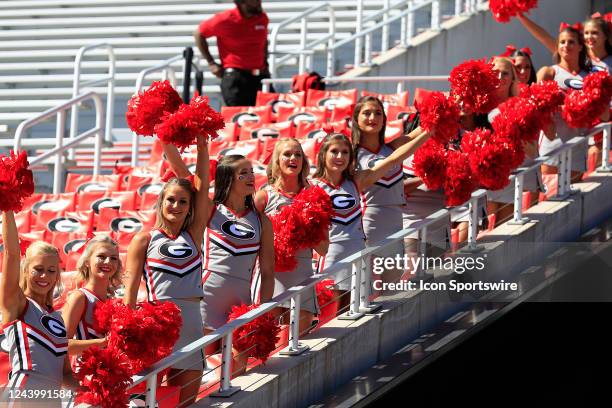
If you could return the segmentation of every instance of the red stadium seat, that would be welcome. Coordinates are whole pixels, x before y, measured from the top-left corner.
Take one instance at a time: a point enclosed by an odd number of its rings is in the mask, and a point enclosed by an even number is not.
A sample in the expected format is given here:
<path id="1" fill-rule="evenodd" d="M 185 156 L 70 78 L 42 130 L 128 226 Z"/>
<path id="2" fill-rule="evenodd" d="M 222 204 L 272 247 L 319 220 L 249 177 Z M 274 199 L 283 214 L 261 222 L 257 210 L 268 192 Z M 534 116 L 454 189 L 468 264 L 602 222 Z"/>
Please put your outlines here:
<path id="1" fill-rule="evenodd" d="M 217 134 L 217 139 L 222 140 L 226 140 L 231 142 L 236 140 L 237 135 L 238 131 L 238 127 L 236 123 L 230 122 L 226 122 L 224 128 L 218 131 Z"/>
<path id="2" fill-rule="evenodd" d="M 264 124 L 245 124 L 240 130 L 239 140 L 274 138 L 292 138 L 294 129 L 293 123 L 289 121 Z"/>
<path id="3" fill-rule="evenodd" d="M 34 226 L 38 214 L 41 210 L 52 211 L 56 213 L 60 213 L 63 211 L 74 211 L 76 202 L 75 193 L 63 193 L 61 194 L 43 194 L 39 196 L 37 201 L 29 203 L 31 212 L 31 225 Z"/>
<path id="4" fill-rule="evenodd" d="M 153 144 L 151 148 L 151 151 L 149 159 L 149 165 L 159 164 L 158 163 L 163 160 L 163 147 L 159 139 L 155 138 Z"/>
<path id="5" fill-rule="evenodd" d="M 75 192 L 80 193 L 80 192 L 103 191 L 119 191 L 120 187 L 121 179 L 120 175 L 115 174 L 111 175 L 98 175 L 98 176 L 69 173 L 66 180 L 66 185 L 65 192 Z"/>
<path id="6" fill-rule="evenodd" d="M 305 154 L 309 161 L 311 166 L 316 165 L 316 157 L 320 149 L 324 136 L 319 136 L 315 137 L 309 138 L 300 141 Z"/>
<path id="7" fill-rule="evenodd" d="M 306 102 L 306 106 L 313 106 L 324 107 L 330 110 L 337 105 L 346 105 L 355 104 L 358 96 L 358 92 L 356 89 L 336 91 L 326 91 L 309 89 L 307 93 Z"/>
<path id="8" fill-rule="evenodd" d="M 411 116 L 416 113 L 416 108 L 412 107 L 404 106 L 392 105 L 388 105 L 386 110 L 387 120 L 389 121 L 402 119 L 400 120 L 409 120 Z"/>
<path id="9" fill-rule="evenodd" d="M 163 184 L 160 179 L 156 172 L 156 175 L 134 174 L 129 175 L 125 187 L 125 191 L 136 191 L 138 195 L 142 195 L 143 191 L 149 191 L 149 188 Z"/>
<path id="10" fill-rule="evenodd" d="M 351 120 L 355 106 L 356 105 L 352 104 L 347 105 L 335 105 L 331 111 L 330 122 L 337 122 L 342 120 L 346 121 L 347 120 Z"/>
<path id="11" fill-rule="evenodd" d="M 311 107 L 291 108 L 287 108 L 280 106 L 278 114 L 278 121 L 291 121 L 296 125 L 301 122 L 312 122 L 325 123 L 328 119 L 329 111 L 324 107 Z"/>
<path id="12" fill-rule="evenodd" d="M 30 215 L 28 211 L 22 211 L 18 213 L 13 214 L 15 215 L 14 216 L 17 227 L 19 233 L 26 233 L 30 231 L 31 226 L 31 222 Z M 0 221 L 0 227 L 2 224 L 1 219 Z"/>
<path id="13" fill-rule="evenodd" d="M 248 122 L 261 123 L 269 123 L 273 120 L 271 114 L 272 110 L 270 106 L 259 106 L 255 107 L 245 106 L 222 106 L 221 112 L 226 122 L 236 123 L 237 127 L 242 127 L 244 123 Z"/>
<path id="14" fill-rule="evenodd" d="M 302 122 L 298 123 L 295 134 L 295 137 L 299 139 L 318 137 L 324 137 L 327 133 L 323 129 L 324 126 L 336 132 L 345 132 L 348 128 L 348 123 L 344 120 L 340 120 L 342 121 L 327 123 L 329 124 L 323 124 L 315 122 Z"/>
<path id="15" fill-rule="evenodd" d="M 244 156 L 251 160 L 257 160 L 261 154 L 262 142 L 257 139 L 252 139 L 250 140 L 245 140 L 232 143 L 213 140 L 209 145 L 209 154 L 212 156 L 216 156 L 220 157 L 229 154 L 239 154 Z"/>
<path id="16" fill-rule="evenodd" d="M 269 93 L 258 91 L 256 101 L 256 106 L 270 106 L 272 111 L 272 119 L 277 121 L 278 108 L 280 106 L 293 108 L 304 106 L 306 93 L 305 92 L 287 93 Z"/>
<path id="17" fill-rule="evenodd" d="M 155 207 L 156 203 L 158 199 L 159 193 L 155 192 L 150 192 L 146 191 L 141 194 L 140 201 L 139 209 L 142 210 L 153 210 Z"/>
<path id="18" fill-rule="evenodd" d="M 372 96 L 376 97 L 382 101 L 385 106 L 390 105 L 408 106 L 409 95 L 409 91 L 406 91 L 394 94 L 384 94 L 366 91 L 367 90 L 363 90 L 361 94 L 363 96 Z"/>
<path id="19" fill-rule="evenodd" d="M 389 143 L 394 140 L 400 136 L 404 133 L 404 120 L 394 120 L 392 121 L 388 121 L 386 125 L 385 134 L 385 143 Z"/>
<path id="20" fill-rule="evenodd" d="M 80 211 L 91 210 L 95 203 L 97 207 L 100 201 L 106 197 L 108 191 L 100 190 L 95 191 L 83 191 L 76 195 L 76 209 Z"/>

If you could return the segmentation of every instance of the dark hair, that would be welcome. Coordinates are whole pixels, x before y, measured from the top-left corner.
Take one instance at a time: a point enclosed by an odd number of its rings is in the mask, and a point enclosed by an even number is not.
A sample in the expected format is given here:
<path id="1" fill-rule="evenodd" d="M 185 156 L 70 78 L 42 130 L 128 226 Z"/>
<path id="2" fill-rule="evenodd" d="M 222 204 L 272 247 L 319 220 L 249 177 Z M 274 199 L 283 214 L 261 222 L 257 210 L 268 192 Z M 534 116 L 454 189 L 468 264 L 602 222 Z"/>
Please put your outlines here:
<path id="1" fill-rule="evenodd" d="M 233 184 L 236 168 L 236 163 L 242 160 L 247 160 L 245 156 L 234 154 L 232 155 L 223 156 L 218 162 L 215 174 L 214 187 L 214 196 L 213 201 L 218 204 L 224 204 L 229 197 L 229 195 Z M 255 209 L 253 195 L 248 195 L 245 199 L 245 206 L 250 209 Z"/>
<path id="2" fill-rule="evenodd" d="M 188 214 L 183 223 L 181 230 L 187 229 L 193 221 L 195 202 L 195 191 L 191 183 L 188 179 L 180 178 L 173 178 L 164 184 L 161 192 L 158 197 L 156 204 L 156 211 L 157 219 L 155 224 L 155 228 L 161 228 L 163 225 L 163 219 L 162 212 L 163 202 L 168 188 L 172 186 L 178 186 L 188 192 L 189 192 L 190 202 L 190 208 Z"/>
<path id="3" fill-rule="evenodd" d="M 595 24 L 598 28 L 605 36 L 605 50 L 608 55 L 612 55 L 612 34 L 610 26 L 601 16 L 596 18 L 592 18 L 588 19 L 584 22 L 583 27 L 590 23 Z"/>
<path id="4" fill-rule="evenodd" d="M 557 47 L 558 49 L 559 38 L 562 33 L 569 33 L 573 35 L 578 39 L 578 44 L 583 47 L 579 55 L 579 65 L 580 69 L 585 71 L 590 72 L 592 68 L 592 64 L 588 56 L 583 36 L 581 32 L 570 26 L 568 26 L 561 30 L 557 39 Z M 555 64 L 559 64 L 561 59 L 557 49 L 553 56 L 553 61 Z"/>
<path id="5" fill-rule="evenodd" d="M 515 50 L 514 52 L 509 55 L 509 57 L 513 60 L 517 57 L 523 57 L 528 59 L 531 66 L 530 75 L 529 74 L 528 84 L 531 84 L 537 82 L 536 71 L 532 60 L 530 55 L 526 52 L 519 50 Z"/>
<path id="6" fill-rule="evenodd" d="M 383 116 L 383 125 L 379 133 L 379 142 L 381 146 L 384 145 L 384 141 L 387 119 L 384 106 L 381 100 L 377 97 L 368 95 L 360 98 L 357 102 L 354 108 L 352 116 L 352 123 L 351 134 L 352 144 L 355 157 L 357 154 L 357 150 L 359 146 L 361 139 L 361 130 L 358 125 L 358 117 L 362 108 L 366 103 L 370 102 L 374 102 L 378 104 L 382 112 Z"/>
<path id="7" fill-rule="evenodd" d="M 354 170 L 354 163 L 355 153 L 348 137 L 340 133 L 330 133 L 323 140 L 319 151 L 317 155 L 317 159 L 316 170 L 313 177 L 317 178 L 325 176 L 325 156 L 331 145 L 340 142 L 345 143 L 349 149 L 349 162 L 346 169 L 342 173 L 343 179 L 352 179 Z"/>

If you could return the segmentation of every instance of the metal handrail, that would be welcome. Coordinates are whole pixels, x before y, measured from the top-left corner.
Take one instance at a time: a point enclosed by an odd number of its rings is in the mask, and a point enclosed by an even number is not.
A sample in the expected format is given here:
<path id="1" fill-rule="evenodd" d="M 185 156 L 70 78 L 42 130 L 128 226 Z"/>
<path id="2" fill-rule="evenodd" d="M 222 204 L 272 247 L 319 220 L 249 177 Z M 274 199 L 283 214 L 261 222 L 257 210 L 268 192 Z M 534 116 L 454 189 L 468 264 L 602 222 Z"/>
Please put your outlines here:
<path id="1" fill-rule="evenodd" d="M 137 95 L 141 91 L 144 81 L 149 74 L 160 71 L 163 71 L 163 79 L 168 79 L 174 87 L 176 84 L 176 79 L 175 70 L 170 65 L 183 59 L 183 55 L 181 54 L 173 57 L 153 66 L 140 71 L 139 75 L 138 75 L 135 87 L 134 95 Z M 136 132 L 132 132 L 132 144 L 131 163 L 132 167 L 137 167 L 139 158 L 139 147 L 140 143 L 139 136 Z"/>
<path id="2" fill-rule="evenodd" d="M 283 58 L 277 59 L 278 50 L 277 49 L 278 35 L 281 29 L 297 21 L 301 21 L 300 36 L 300 43 L 301 51 L 309 50 L 313 48 L 317 45 L 325 41 L 329 41 L 331 46 L 335 37 L 335 13 L 333 8 L 330 4 L 326 2 L 310 8 L 288 19 L 282 21 L 273 27 L 270 37 L 269 70 L 272 76 L 275 76 L 279 65 L 288 60 L 295 54 L 293 53 L 288 53 Z M 308 44 L 307 41 L 307 19 L 310 15 L 327 8 L 329 15 L 329 34 L 323 38 Z M 299 73 L 303 73 L 307 64 L 312 71 L 312 57 L 305 53 L 299 52 Z"/>
<path id="3" fill-rule="evenodd" d="M 85 139 L 95 136 L 94 147 L 94 158 L 93 175 L 96 176 L 100 174 L 101 166 L 101 152 L 102 140 L 105 129 L 104 126 L 104 114 L 101 97 L 93 91 L 90 91 L 79 95 L 55 107 L 49 109 L 35 116 L 20 123 L 15 132 L 14 145 L 14 151 L 19 151 L 21 148 L 24 131 L 44 121 L 53 116 L 57 115 L 56 128 L 56 137 L 55 148 L 37 157 L 30 160 L 30 165 L 35 165 L 50 157 L 55 155 L 53 193 L 58 195 L 62 190 L 62 185 L 64 165 L 62 153 L 66 150 L 80 144 Z M 79 135 L 72 137 L 64 144 L 64 137 L 66 121 L 66 110 L 87 99 L 93 99 L 96 112 L 96 122 L 95 127 Z M 41 141 L 47 143 L 45 139 L 36 139 L 36 141 Z M 35 141 L 33 138 L 28 141 Z"/>
<path id="4" fill-rule="evenodd" d="M 72 97 L 76 97 L 82 92 L 82 88 L 97 85 L 103 83 L 107 83 L 107 94 L 106 119 L 104 140 L 109 143 L 112 142 L 112 132 L 114 117 L 114 87 L 116 67 L 116 59 L 112 45 L 105 42 L 91 44 L 93 45 L 84 46 L 79 49 L 75 58 L 74 67 L 73 92 Z M 82 60 L 87 52 L 99 48 L 105 49 L 108 56 L 108 75 L 100 78 L 81 83 L 81 78 Z M 71 111 L 70 138 L 74 138 L 78 131 L 78 105 L 73 105 Z M 69 158 L 74 160 L 74 149 L 69 150 Z"/>

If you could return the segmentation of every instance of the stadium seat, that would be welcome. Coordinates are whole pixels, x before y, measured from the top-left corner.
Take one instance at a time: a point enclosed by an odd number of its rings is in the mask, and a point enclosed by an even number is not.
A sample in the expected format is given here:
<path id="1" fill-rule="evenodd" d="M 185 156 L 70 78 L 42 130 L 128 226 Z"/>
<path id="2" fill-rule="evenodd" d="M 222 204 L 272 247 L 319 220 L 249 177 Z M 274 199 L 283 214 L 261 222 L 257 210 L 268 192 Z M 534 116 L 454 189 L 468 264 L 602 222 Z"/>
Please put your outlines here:
<path id="1" fill-rule="evenodd" d="M 254 107 L 246 106 L 223 106 L 221 109 L 221 113 L 225 121 L 228 122 L 236 123 L 238 128 L 242 127 L 245 122 L 264 123 L 270 123 L 272 120 L 271 114 L 272 110 L 271 106 L 258 106 Z"/>
<path id="2" fill-rule="evenodd" d="M 305 105 L 306 94 L 305 92 L 287 93 L 269 93 L 258 91 L 256 99 L 256 106 L 270 106 L 271 108 L 273 121 L 277 121 L 278 108 L 280 106 L 293 108 L 297 107 L 301 107 Z"/>
<path id="3" fill-rule="evenodd" d="M 256 160 L 260 157 L 261 151 L 261 145 L 262 141 L 258 139 L 244 140 L 233 143 L 229 143 L 226 141 L 219 141 L 215 139 L 209 143 L 209 154 L 212 156 L 218 156 L 220 157 L 229 154 L 239 154 L 244 156 L 251 160 Z"/>
<path id="4" fill-rule="evenodd" d="M 344 120 L 344 121 L 352 119 L 354 108 L 354 104 L 350 104 L 346 105 L 337 105 L 332 108 L 329 121 L 336 122 Z"/>
<path id="5" fill-rule="evenodd" d="M 393 120 L 391 121 L 387 121 L 385 132 L 385 143 L 389 143 L 404 134 L 404 120 Z"/>
<path id="6" fill-rule="evenodd" d="M 406 106 L 408 105 L 409 97 L 409 91 L 402 92 L 393 94 L 384 94 L 380 93 L 370 92 L 366 90 L 361 91 L 361 96 L 372 96 L 376 97 L 382 101 L 385 107 L 389 105 L 393 105 Z"/>
<path id="7" fill-rule="evenodd" d="M 278 109 L 278 121 L 292 121 L 296 127 L 299 122 L 314 122 L 323 123 L 327 122 L 329 115 L 329 111 L 324 107 L 309 107 L 291 108 L 280 106 Z"/>
<path id="8" fill-rule="evenodd" d="M 336 106 L 356 104 L 358 93 L 357 89 L 344 90 L 338 91 L 326 91 L 309 89 L 306 98 L 306 106 L 317 107 L 324 107 L 330 110 Z"/>
<path id="9" fill-rule="evenodd" d="M 282 122 L 261 124 L 252 124 L 246 123 L 240 128 L 239 140 L 261 139 L 270 138 L 290 138 L 294 137 L 294 127 L 292 121 L 286 121 Z"/>
<path id="10" fill-rule="evenodd" d="M 80 193 L 80 192 L 103 191 L 120 191 L 121 176 L 115 174 L 111 175 L 102 175 L 96 176 L 85 174 L 70 173 L 67 175 L 65 191 L 68 192 L 75 192 Z"/>
<path id="11" fill-rule="evenodd" d="M 332 122 L 325 124 L 317 122 L 298 122 L 295 133 L 295 137 L 299 139 L 310 138 L 322 136 L 324 137 L 327 133 L 324 129 L 336 132 L 343 132 L 347 130 L 348 126 L 347 121 L 343 120 L 336 122 Z"/>
<path id="12" fill-rule="evenodd" d="M 386 113 L 388 121 L 397 120 L 399 119 L 404 120 L 409 120 L 416 112 L 416 108 L 412 107 L 395 105 L 390 104 L 387 107 Z"/>

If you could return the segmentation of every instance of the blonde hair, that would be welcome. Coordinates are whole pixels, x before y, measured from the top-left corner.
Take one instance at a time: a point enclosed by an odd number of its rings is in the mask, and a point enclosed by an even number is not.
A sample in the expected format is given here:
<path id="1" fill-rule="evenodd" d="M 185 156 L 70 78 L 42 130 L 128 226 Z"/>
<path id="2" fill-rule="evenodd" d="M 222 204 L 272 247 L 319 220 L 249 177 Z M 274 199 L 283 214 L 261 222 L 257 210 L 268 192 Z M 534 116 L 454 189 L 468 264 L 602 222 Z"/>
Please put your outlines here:
<path id="1" fill-rule="evenodd" d="M 281 138 L 276 143 L 274 147 L 271 159 L 267 167 L 266 172 L 269 185 L 273 185 L 281 177 L 279 160 L 281 152 L 281 146 L 293 143 L 298 146 L 303 158 L 302 165 L 298 178 L 299 183 L 303 187 L 308 185 L 307 177 L 308 177 L 310 169 L 309 161 L 304 152 L 300 143 L 296 139 L 288 138 Z"/>
<path id="2" fill-rule="evenodd" d="M 86 282 L 89 280 L 90 276 L 91 265 L 87 264 L 91 257 L 97 245 L 108 245 L 114 247 L 119 250 L 118 244 L 107 235 L 98 235 L 90 240 L 87 244 L 83 252 L 76 265 L 77 275 L 77 282 Z M 109 281 L 110 285 L 107 289 L 108 295 L 112 297 L 116 289 L 121 285 L 122 265 L 120 258 L 118 261 L 118 266 L 116 272 L 110 277 Z"/>
<path id="3" fill-rule="evenodd" d="M 24 294 L 28 287 L 28 268 L 31 261 L 35 256 L 44 255 L 51 255 L 57 257 L 57 278 L 54 287 L 47 293 L 46 302 L 46 306 L 52 307 L 54 298 L 60 295 L 63 290 L 63 287 L 60 275 L 61 273 L 59 252 L 57 248 L 43 241 L 34 241 L 27 249 L 20 265 L 20 274 L 19 285 Z"/>
<path id="4" fill-rule="evenodd" d="M 506 57 L 497 56 L 491 59 L 491 65 L 500 62 L 506 64 L 510 69 L 512 76 L 512 80 L 509 91 L 509 97 L 518 96 L 520 92 L 519 89 L 519 81 L 517 72 L 513 62 L 510 58 Z"/>
<path id="5" fill-rule="evenodd" d="M 180 178 L 172 178 L 167 182 L 165 183 L 158 197 L 156 204 L 156 219 L 155 228 L 160 228 L 164 226 L 163 209 L 163 202 L 168 188 L 172 186 L 179 186 L 187 192 L 189 193 L 190 201 L 190 208 L 188 214 L 183 223 L 181 230 L 187 229 L 191 224 L 194 217 L 195 195 L 195 191 L 191 183 L 188 179 Z"/>

